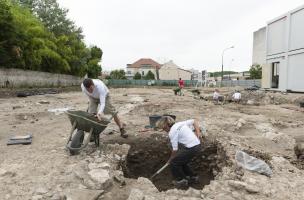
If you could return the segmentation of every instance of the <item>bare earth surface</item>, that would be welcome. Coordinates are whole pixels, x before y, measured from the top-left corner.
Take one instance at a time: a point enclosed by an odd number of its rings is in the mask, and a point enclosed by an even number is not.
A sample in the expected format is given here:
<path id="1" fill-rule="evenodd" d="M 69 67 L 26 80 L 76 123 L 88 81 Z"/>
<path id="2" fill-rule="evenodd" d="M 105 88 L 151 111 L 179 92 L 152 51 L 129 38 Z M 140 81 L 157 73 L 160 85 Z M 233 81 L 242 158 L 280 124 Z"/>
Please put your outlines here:
<path id="1" fill-rule="evenodd" d="M 86 111 L 87 105 L 87 99 L 81 92 L 74 92 L 36 96 L 31 96 L 24 98 L 8 98 L 0 99 L 0 199 L 9 199 L 13 200 L 24 199 L 131 199 L 241 199 L 304 199 L 304 178 L 302 161 L 298 160 L 294 152 L 295 145 L 304 141 L 304 110 L 296 104 L 303 99 L 304 94 L 244 93 L 244 104 L 229 103 L 222 105 L 215 105 L 210 101 L 206 101 L 213 90 L 202 91 L 201 98 L 193 95 L 190 91 L 185 91 L 185 96 L 174 96 L 173 91 L 169 89 L 141 88 L 130 88 L 128 89 L 111 89 L 111 97 L 122 119 L 127 125 L 128 139 L 123 139 L 114 131 L 118 130 L 113 121 L 101 136 L 103 143 L 100 148 L 96 148 L 94 144 L 90 145 L 78 155 L 71 157 L 65 147 L 66 141 L 72 125 L 65 114 L 51 112 L 47 110 L 58 108 L 67 108 Z M 151 183 L 147 178 L 155 172 L 167 159 L 166 149 L 162 147 L 166 145 L 167 135 L 159 131 L 145 128 L 149 123 L 149 116 L 155 114 L 172 114 L 177 116 L 177 121 L 193 118 L 199 119 L 203 116 L 208 135 L 205 139 L 205 147 L 212 144 L 218 155 L 207 158 L 209 153 L 204 154 L 202 159 L 193 164 L 198 165 L 203 162 L 211 161 L 206 168 L 215 176 L 213 180 L 208 180 L 203 184 L 210 184 L 204 187 L 195 187 L 188 190 L 177 190 L 170 186 L 170 181 L 164 182 L 170 175 L 168 170 L 154 180 L 154 184 L 162 184 L 163 190 Z M 270 165 L 273 173 L 271 177 L 248 171 L 237 167 L 235 160 L 235 154 L 237 150 L 242 150 L 263 160 Z M 130 160 L 133 154 L 132 162 L 137 163 L 137 167 L 142 167 L 138 163 L 147 163 L 151 167 L 155 159 L 155 165 L 144 173 L 144 169 L 138 168 L 138 174 L 142 174 L 145 178 L 135 179 L 134 173 L 123 176 L 123 171 L 127 174 L 128 170 L 126 165 L 131 165 Z M 17 145 L 7 146 L 6 143 L 11 136 L 33 134 L 33 141 L 31 145 Z M 164 153 L 157 152 L 158 147 L 154 141 L 159 141 L 159 150 Z M 146 160 L 137 160 L 144 156 Z M 130 148 L 132 155 L 127 155 Z M 222 92 L 229 94 L 228 90 Z M 147 156 L 143 151 L 148 151 Z M 112 135 L 106 134 L 112 131 Z"/>

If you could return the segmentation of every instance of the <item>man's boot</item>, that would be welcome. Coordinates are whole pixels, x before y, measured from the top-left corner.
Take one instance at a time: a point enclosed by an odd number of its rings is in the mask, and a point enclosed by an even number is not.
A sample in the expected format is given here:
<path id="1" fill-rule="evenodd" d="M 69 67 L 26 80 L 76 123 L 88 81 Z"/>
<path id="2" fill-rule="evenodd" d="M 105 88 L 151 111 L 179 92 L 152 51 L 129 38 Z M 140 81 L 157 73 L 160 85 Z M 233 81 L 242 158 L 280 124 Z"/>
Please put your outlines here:
<path id="1" fill-rule="evenodd" d="M 186 180 L 187 179 L 189 184 L 198 184 L 199 182 L 199 176 L 193 176 L 189 177 L 191 176 L 186 176 Z"/>
<path id="2" fill-rule="evenodd" d="M 184 179 L 177 181 L 173 181 L 173 183 L 177 189 L 187 189 L 188 187 L 188 180 Z"/>

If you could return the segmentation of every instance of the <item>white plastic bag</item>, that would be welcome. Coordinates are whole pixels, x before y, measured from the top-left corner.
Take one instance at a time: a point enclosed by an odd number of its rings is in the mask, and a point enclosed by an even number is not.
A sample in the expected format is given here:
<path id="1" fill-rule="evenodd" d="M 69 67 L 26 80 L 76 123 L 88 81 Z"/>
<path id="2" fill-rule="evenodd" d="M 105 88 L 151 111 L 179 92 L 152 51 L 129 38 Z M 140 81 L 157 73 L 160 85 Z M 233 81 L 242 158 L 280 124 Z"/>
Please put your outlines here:
<path id="1" fill-rule="evenodd" d="M 203 113 L 201 116 L 201 121 L 200 125 L 201 133 L 203 137 L 207 137 L 208 136 L 207 131 L 205 127 Z"/>
<path id="2" fill-rule="evenodd" d="M 235 157 L 238 166 L 239 166 L 250 171 L 258 172 L 259 173 L 267 176 L 271 176 L 272 175 L 272 171 L 268 165 L 262 160 L 261 160 L 249 155 L 246 153 L 242 151 L 237 151 Z"/>
<path id="3" fill-rule="evenodd" d="M 55 115 L 59 115 L 69 110 L 71 110 L 71 108 L 67 107 L 63 107 L 65 108 L 60 108 L 48 109 L 48 113 L 49 112 L 55 113 Z"/>

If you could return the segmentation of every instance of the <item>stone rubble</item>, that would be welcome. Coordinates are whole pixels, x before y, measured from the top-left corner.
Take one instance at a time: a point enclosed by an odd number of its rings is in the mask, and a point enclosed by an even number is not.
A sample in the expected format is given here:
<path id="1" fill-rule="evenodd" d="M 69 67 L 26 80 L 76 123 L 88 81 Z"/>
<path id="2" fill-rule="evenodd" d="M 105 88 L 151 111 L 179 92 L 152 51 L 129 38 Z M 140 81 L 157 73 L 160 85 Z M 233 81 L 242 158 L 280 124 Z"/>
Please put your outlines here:
<path id="1" fill-rule="evenodd" d="M 0 165 L 0 181 L 6 193 L 1 198 L 9 200 L 21 199 L 56 200 L 105 199 L 109 193 L 115 194 L 118 188 L 125 188 L 128 194 L 126 199 L 154 200 L 196 200 L 200 199 L 207 200 L 231 200 L 235 199 L 244 200 L 269 200 L 273 199 L 284 200 L 288 199 L 295 200 L 304 199 L 304 172 L 290 162 L 304 154 L 304 145 L 285 132 L 284 128 L 296 128 L 300 131 L 304 124 L 302 119 L 290 119 L 286 113 L 291 111 L 283 108 L 279 111 L 283 113 L 281 118 L 277 118 L 273 115 L 268 118 L 259 115 L 258 107 L 237 105 L 236 108 L 229 105 L 224 105 L 228 111 L 233 113 L 231 118 L 219 115 L 212 110 L 208 110 L 212 102 L 195 101 L 205 105 L 194 104 L 199 111 L 211 113 L 205 118 L 205 123 L 208 128 L 208 139 L 218 143 L 218 155 L 205 156 L 207 160 L 215 160 L 216 169 L 212 172 L 216 177 L 201 190 L 190 188 L 186 190 L 171 189 L 160 193 L 149 179 L 141 177 L 136 180 L 131 180 L 123 176 L 121 163 L 125 161 L 130 147 L 129 145 L 110 144 L 102 145 L 102 150 L 89 147 L 78 155 L 71 158 L 63 148 L 53 147 L 39 149 L 46 155 L 39 158 L 31 155 L 31 149 L 45 143 L 41 141 L 35 143 L 31 146 L 21 146 L 15 147 L 21 153 L 26 152 L 29 160 L 34 163 L 31 169 L 39 171 L 49 170 L 49 173 L 40 172 L 37 180 L 31 182 L 32 186 L 26 187 L 27 182 L 17 182 L 30 177 L 21 173 L 26 161 L 21 162 L 15 165 L 4 160 Z M 261 158 L 271 166 L 273 174 L 270 178 L 262 175 L 237 168 L 234 158 L 236 150 L 243 150 L 254 156 Z M 289 94 L 285 95 L 277 93 L 271 94 L 261 91 L 254 93 L 245 93 L 243 102 L 253 101 L 253 105 L 271 103 L 273 107 L 277 104 L 291 103 L 288 99 Z M 251 135 L 242 134 L 243 129 L 252 129 L 254 135 L 266 144 L 277 146 L 287 152 L 286 154 L 269 149 L 264 150 L 265 146 L 258 146 Z M 61 156 L 63 168 L 58 165 L 54 165 L 50 168 L 40 169 L 38 160 L 43 158 L 43 162 L 51 162 L 57 156 Z M 29 123 L 33 121 L 32 114 L 16 114 L 16 119 L 21 116 L 21 123 Z M 8 130 L 13 131 L 23 128 L 22 124 L 10 124 Z M 44 126 L 46 122 L 37 117 L 35 124 Z M 25 108 L 34 109 L 29 107 L 16 105 L 15 111 L 20 111 Z M 128 110 L 136 108 L 136 103 L 124 108 Z M 216 111 L 223 113 L 223 106 L 218 106 Z M 18 190 L 4 187 L 7 185 L 16 186 Z M 180 115 L 186 113 L 185 109 L 176 111 Z M 66 134 L 61 133 L 62 143 L 66 138 Z M 130 120 L 137 129 L 139 125 L 135 121 Z M 296 98 L 291 101 L 295 103 L 303 99 Z M 68 131 L 68 127 L 65 131 L 60 124 L 60 132 Z M 154 102 L 153 96 L 149 96 L 149 102 Z M 143 98 L 137 100 L 140 104 L 145 102 Z M 186 98 L 180 101 L 175 100 L 180 105 Z M 51 115 L 47 113 L 47 118 L 51 119 Z M 220 127 L 216 122 L 224 124 Z M 272 107 L 267 107 L 271 113 Z M 22 116 L 28 116 L 26 121 Z M 189 113 L 183 117 L 190 117 Z M 226 160 L 225 164 L 219 160 Z M 238 109 L 242 109 L 241 115 Z M 53 123 L 57 122 L 55 117 Z M 52 98 L 49 103 L 52 104 Z"/>

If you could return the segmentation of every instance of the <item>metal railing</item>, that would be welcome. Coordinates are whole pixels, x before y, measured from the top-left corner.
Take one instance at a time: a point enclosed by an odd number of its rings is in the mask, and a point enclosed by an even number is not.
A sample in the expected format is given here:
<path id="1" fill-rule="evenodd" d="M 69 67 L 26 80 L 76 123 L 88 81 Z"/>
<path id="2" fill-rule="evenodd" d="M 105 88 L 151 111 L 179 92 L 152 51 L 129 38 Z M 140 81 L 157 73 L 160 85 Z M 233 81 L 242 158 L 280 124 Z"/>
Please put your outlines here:
<path id="1" fill-rule="evenodd" d="M 109 86 L 178 86 L 178 81 L 176 80 L 117 80 L 111 79 L 106 81 Z M 255 80 L 230 80 L 218 81 L 217 80 L 216 85 L 211 85 L 214 87 L 221 87 L 219 86 L 226 87 L 233 87 L 238 86 L 246 88 L 246 87 L 250 87 L 255 85 L 261 87 L 261 82 L 260 78 Z M 186 87 L 195 87 L 198 81 L 196 80 L 184 80 L 185 86 Z"/>
<path id="2" fill-rule="evenodd" d="M 259 79 L 254 79 L 252 80 L 229 80 L 217 81 L 216 84 L 217 87 L 233 87 L 238 86 L 246 88 L 246 87 L 250 87 L 255 85 L 256 86 L 261 87 L 261 80 Z"/>

